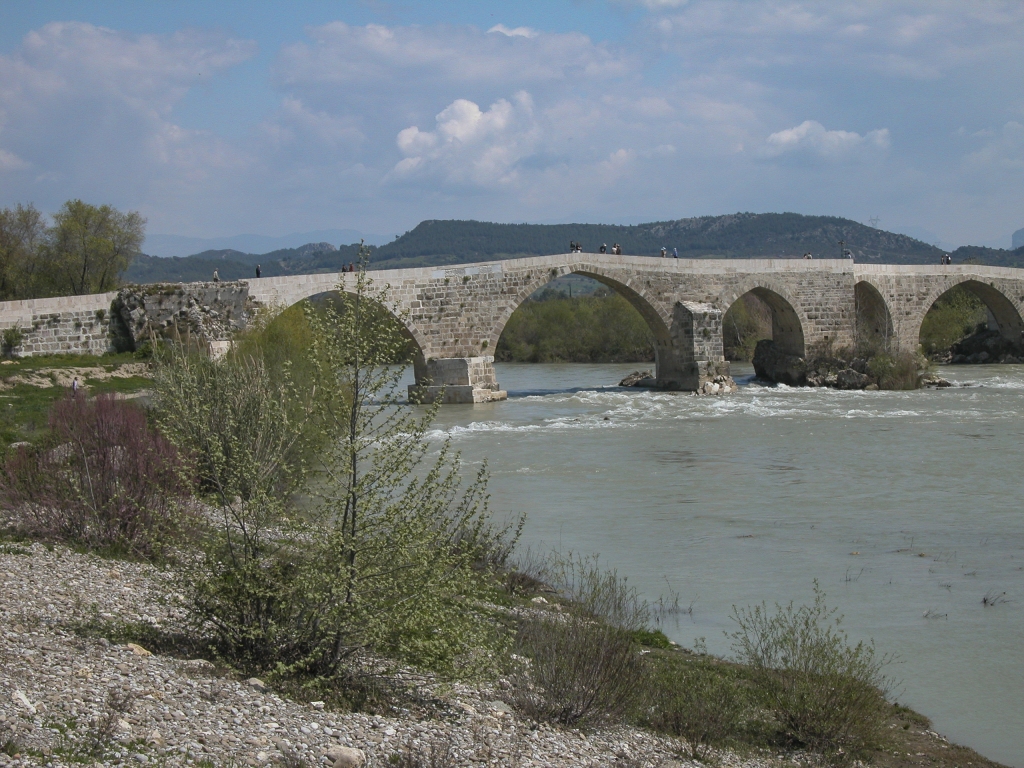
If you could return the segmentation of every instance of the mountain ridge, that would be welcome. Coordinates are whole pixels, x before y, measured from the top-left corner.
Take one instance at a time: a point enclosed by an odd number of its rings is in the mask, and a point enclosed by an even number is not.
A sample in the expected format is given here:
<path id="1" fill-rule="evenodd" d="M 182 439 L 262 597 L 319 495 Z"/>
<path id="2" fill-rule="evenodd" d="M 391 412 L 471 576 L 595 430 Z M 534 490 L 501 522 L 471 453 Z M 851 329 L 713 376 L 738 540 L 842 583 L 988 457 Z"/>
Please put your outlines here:
<path id="1" fill-rule="evenodd" d="M 740 213 L 628 225 L 582 224 L 509 224 L 462 220 L 427 220 L 384 246 L 370 246 L 372 267 L 379 269 L 438 266 L 562 253 L 569 251 L 570 242 L 581 242 L 586 252 L 597 252 L 601 244 L 621 244 L 624 253 L 635 255 L 657 255 L 663 246 L 671 253 L 675 247 L 682 258 L 799 258 L 809 251 L 816 258 L 839 258 L 842 250 L 849 251 L 859 263 L 938 264 L 946 251 L 912 237 L 883 230 L 838 217 L 801 215 L 792 213 L 770 214 Z M 253 277 L 256 264 L 260 264 L 263 277 L 338 271 L 357 260 L 358 244 L 336 246 L 323 241 L 256 255 L 231 249 L 209 250 L 186 257 L 157 257 L 140 255 L 125 274 L 125 280 L 139 283 L 208 280 L 216 268 L 222 280 Z M 976 246 L 963 246 L 951 252 L 955 264 L 969 260 L 990 265 L 1024 267 L 1024 247 L 1013 251 Z"/>

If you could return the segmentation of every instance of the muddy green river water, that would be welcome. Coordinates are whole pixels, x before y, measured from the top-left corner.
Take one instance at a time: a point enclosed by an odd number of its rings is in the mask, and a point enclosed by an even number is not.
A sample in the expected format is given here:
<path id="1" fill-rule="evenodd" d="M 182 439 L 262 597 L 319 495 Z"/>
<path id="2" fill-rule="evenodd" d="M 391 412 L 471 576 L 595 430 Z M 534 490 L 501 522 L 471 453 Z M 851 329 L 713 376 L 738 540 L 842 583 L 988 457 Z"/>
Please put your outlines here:
<path id="1" fill-rule="evenodd" d="M 666 633 L 685 646 L 704 636 L 711 652 L 728 655 L 732 605 L 811 600 L 812 582 L 817 578 L 854 639 L 873 638 L 879 651 L 897 654 L 902 662 L 890 670 L 903 682 L 895 697 L 931 717 L 937 731 L 1011 766 L 1024 766 L 1024 512 L 1021 505 L 1024 433 L 1024 366 L 968 366 L 939 369 L 959 386 L 941 391 L 859 392 L 761 386 L 752 382 L 749 366 L 733 365 L 740 393 L 719 398 L 623 389 L 614 384 L 637 366 L 498 364 L 498 380 L 509 393 L 508 402 L 442 408 L 434 438 L 448 434 L 469 461 L 489 460 L 493 506 L 499 514 L 527 514 L 523 545 L 598 554 L 653 600 L 673 589 L 693 612 L 665 625 Z"/>

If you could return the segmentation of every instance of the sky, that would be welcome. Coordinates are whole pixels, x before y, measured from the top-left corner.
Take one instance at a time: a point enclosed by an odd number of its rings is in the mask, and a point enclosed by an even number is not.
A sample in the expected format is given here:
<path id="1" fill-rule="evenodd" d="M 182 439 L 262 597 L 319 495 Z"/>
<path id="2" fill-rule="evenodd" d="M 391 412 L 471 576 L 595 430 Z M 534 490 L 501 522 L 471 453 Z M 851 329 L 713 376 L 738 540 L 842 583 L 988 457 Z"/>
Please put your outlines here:
<path id="1" fill-rule="evenodd" d="M 269 236 L 339 227 L 394 238 L 426 218 L 546 223 L 634 223 L 746 211 L 838 215 L 953 247 L 969 244 L 1009 247 L 1011 232 L 1024 227 L 1024 3 L 1019 0 L 551 0 L 382 0 L 259 2 L 172 0 L 0 1 L 0 208 L 28 202 L 51 214 L 72 197 L 143 213 L 150 232 L 210 238 L 250 232 Z"/>

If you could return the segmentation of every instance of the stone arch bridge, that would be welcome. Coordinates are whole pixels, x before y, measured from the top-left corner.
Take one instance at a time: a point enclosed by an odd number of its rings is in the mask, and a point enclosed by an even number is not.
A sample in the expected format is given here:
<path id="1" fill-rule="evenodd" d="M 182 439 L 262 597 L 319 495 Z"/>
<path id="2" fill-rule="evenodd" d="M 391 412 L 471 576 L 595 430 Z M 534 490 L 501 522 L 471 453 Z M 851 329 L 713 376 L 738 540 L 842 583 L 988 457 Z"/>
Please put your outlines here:
<path id="1" fill-rule="evenodd" d="M 415 371 L 417 384 L 429 398 L 443 386 L 446 402 L 478 402 L 503 398 L 493 367 L 493 352 L 508 318 L 535 291 L 559 276 L 576 273 L 594 278 L 626 298 L 646 320 L 655 343 L 657 385 L 667 389 L 696 390 L 710 377 L 729 371 L 723 353 L 722 319 L 731 304 L 750 291 L 771 307 L 775 344 L 785 353 L 804 356 L 819 349 L 849 347 L 869 337 L 882 338 L 894 349 L 917 349 L 922 319 L 936 299 L 955 285 L 965 285 L 989 307 L 991 325 L 1016 344 L 1024 333 L 1024 270 L 972 265 L 919 266 L 858 264 L 845 260 L 759 260 L 671 259 L 603 254 L 572 253 L 447 267 L 373 271 L 368 273 L 377 288 L 388 286 L 390 298 L 416 348 Z M 103 352 L 110 347 L 111 305 L 117 293 L 0 303 L 0 329 L 20 328 L 20 354 L 40 354 L 64 351 Z M 332 290 L 352 291 L 356 276 L 347 272 L 243 280 L 236 283 L 202 283 L 177 286 L 177 295 L 195 296 L 233 320 L 221 326 L 228 330 L 244 322 L 244 301 L 284 307 Z M 180 300 L 175 311 L 186 312 Z"/>

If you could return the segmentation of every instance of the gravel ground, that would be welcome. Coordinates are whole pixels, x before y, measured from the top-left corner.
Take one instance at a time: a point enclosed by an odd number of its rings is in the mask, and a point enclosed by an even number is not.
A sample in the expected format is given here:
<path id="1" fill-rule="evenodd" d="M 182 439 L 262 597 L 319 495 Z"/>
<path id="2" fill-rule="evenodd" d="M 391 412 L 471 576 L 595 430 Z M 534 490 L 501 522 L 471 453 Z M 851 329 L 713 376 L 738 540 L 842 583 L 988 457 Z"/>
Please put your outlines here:
<path id="1" fill-rule="evenodd" d="M 282 763 L 290 768 L 327 764 L 327 749 L 341 745 L 365 750 L 368 766 L 385 766 L 388 758 L 408 743 L 417 754 L 428 756 L 431 744 L 449 744 L 457 765 L 645 768 L 692 765 L 674 758 L 674 743 L 639 730 L 624 728 L 586 732 L 548 728 L 521 720 L 487 690 L 464 685 L 443 690 L 444 711 L 419 719 L 324 711 L 321 703 L 305 704 L 282 698 L 255 680 L 245 681 L 222 675 L 206 660 L 178 660 L 152 654 L 142 647 L 79 637 L 66 628 L 68 623 L 95 617 L 173 625 L 177 618 L 161 599 L 169 590 L 169 576 L 145 565 L 106 560 L 39 545 L 0 544 L 0 748 L 7 738 L 26 754 L 14 758 L 0 750 L 0 766 L 85 764 L 108 765 L 254 765 Z M 734 768 L 767 768 L 780 762 L 724 755 L 724 765 Z"/>

